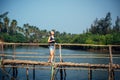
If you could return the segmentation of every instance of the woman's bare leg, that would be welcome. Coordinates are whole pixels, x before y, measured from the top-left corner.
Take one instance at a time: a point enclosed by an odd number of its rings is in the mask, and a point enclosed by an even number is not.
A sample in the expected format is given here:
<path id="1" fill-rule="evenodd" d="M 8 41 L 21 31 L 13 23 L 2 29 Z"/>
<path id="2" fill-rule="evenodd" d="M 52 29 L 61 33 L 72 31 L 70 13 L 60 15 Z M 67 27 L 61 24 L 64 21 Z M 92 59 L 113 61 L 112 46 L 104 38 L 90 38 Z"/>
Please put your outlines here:
<path id="1" fill-rule="evenodd" d="M 50 54 L 48 61 L 49 62 L 51 62 L 51 56 Z"/>
<path id="2" fill-rule="evenodd" d="M 52 50 L 50 51 L 50 55 L 48 61 L 48 62 L 52 62 L 54 58 L 54 50 Z"/>
<path id="3" fill-rule="evenodd" d="M 51 57 L 51 62 L 53 62 L 54 56 L 54 50 L 51 50 L 51 55 L 50 53 Z"/>

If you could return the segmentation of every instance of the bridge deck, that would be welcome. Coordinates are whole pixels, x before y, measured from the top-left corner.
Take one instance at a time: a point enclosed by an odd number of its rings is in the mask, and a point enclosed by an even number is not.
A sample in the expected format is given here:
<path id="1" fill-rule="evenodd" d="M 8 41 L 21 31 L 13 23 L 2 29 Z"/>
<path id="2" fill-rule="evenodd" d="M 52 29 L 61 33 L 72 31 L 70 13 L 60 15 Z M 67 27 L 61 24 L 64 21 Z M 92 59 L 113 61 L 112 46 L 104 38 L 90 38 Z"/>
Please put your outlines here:
<path id="1" fill-rule="evenodd" d="M 79 63 L 65 62 L 55 62 L 54 65 L 56 67 L 62 66 L 65 67 L 80 67 L 84 68 L 82 67 L 87 68 L 104 68 L 102 69 L 106 68 L 107 69 L 111 66 L 108 64 L 95 64 L 83 63 Z M 14 64 L 19 65 L 17 64 L 21 65 L 19 64 L 23 65 L 21 64 L 28 65 L 36 65 L 47 66 L 51 66 L 52 64 L 53 63 L 43 62 L 37 61 L 23 60 L 14 60 L 8 59 L 4 59 L 2 62 L 3 65 L 7 65 L 12 64 L 10 65 Z M 112 64 L 112 68 L 116 69 L 120 69 L 120 65 L 118 64 Z"/>

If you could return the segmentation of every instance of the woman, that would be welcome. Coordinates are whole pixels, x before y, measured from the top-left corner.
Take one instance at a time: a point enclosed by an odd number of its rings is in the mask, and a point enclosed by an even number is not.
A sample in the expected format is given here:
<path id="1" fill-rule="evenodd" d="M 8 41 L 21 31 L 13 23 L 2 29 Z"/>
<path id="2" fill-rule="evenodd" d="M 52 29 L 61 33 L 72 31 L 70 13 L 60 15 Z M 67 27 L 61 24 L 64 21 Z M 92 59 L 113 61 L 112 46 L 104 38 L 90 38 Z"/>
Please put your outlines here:
<path id="1" fill-rule="evenodd" d="M 53 62 L 54 57 L 54 53 L 55 49 L 54 51 L 55 47 L 54 46 L 55 42 L 54 35 L 54 31 L 52 31 L 51 30 L 50 35 L 48 39 L 49 46 L 50 52 L 50 56 L 48 60 L 48 62 L 51 62 L 49 63 Z"/>

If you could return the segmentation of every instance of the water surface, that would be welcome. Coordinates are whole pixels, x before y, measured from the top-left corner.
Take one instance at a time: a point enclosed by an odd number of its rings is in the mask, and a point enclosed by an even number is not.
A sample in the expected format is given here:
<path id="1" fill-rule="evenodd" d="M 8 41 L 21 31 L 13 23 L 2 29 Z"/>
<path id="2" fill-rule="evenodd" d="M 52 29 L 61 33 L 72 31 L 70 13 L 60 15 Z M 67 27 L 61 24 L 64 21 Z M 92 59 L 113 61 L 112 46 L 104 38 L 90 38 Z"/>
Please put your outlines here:
<path id="1" fill-rule="evenodd" d="M 64 62 L 70 62 L 79 63 L 83 63 L 100 64 L 108 64 L 109 62 L 109 53 L 93 52 L 84 51 L 76 50 L 62 49 L 62 55 Z M 5 49 L 4 53 L 8 55 L 13 55 L 13 52 L 16 53 L 16 56 L 20 56 L 15 58 L 17 59 L 24 60 L 44 61 L 47 62 L 49 54 L 49 50 L 48 48 L 38 47 L 16 47 L 16 49 L 14 50 L 11 48 L 9 48 Z M 35 66 L 39 68 L 35 70 L 35 78 L 33 74 L 33 69 L 30 69 L 28 70 L 29 74 L 30 75 L 26 76 L 26 69 L 24 68 L 18 68 L 18 73 L 15 79 L 18 80 L 50 80 L 51 74 L 51 67 L 45 67 L 45 69 L 41 66 Z M 88 70 L 86 69 L 83 70 L 79 69 L 72 70 L 66 69 L 66 76 L 62 76 L 64 77 L 63 80 L 88 80 Z M 93 70 L 92 73 L 92 80 L 108 80 L 108 71 L 102 70 Z M 0 71 L 0 80 L 11 80 L 9 79 L 13 76 L 12 69 L 13 68 L 5 68 L 5 69 L 8 74 L 6 74 L 1 68 Z M 120 55 L 118 54 L 114 54 L 113 57 L 113 63 L 118 64 L 120 64 Z M 60 76 L 59 70 L 56 70 L 55 80 L 62 80 Z M 56 49 L 55 54 L 56 56 L 55 61 L 58 62 L 59 62 L 59 49 Z M 120 71 L 115 71 L 115 80 L 120 80 L 120 75 L 119 77 Z M 11 59 L 13 58 L 10 56 L 4 58 Z M 21 59 L 20 55 L 21 56 L 23 57 Z M 1 51 L 0 53 L 2 53 Z M 9 73 L 9 77 L 8 75 Z M 33 56 L 35 57 L 32 57 Z"/>

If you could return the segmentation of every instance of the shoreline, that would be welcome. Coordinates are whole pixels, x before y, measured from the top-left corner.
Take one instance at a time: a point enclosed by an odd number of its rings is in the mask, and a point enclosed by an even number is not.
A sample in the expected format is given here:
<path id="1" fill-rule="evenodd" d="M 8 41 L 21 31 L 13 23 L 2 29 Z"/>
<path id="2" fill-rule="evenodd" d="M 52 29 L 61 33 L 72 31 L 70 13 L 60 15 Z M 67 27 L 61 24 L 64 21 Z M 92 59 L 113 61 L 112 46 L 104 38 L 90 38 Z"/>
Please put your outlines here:
<path id="1" fill-rule="evenodd" d="M 100 52 L 104 54 L 105 53 L 109 53 L 109 50 L 98 50 L 90 49 L 86 51 L 95 52 Z M 120 51 L 118 51 L 112 50 L 112 54 L 120 54 Z"/>

